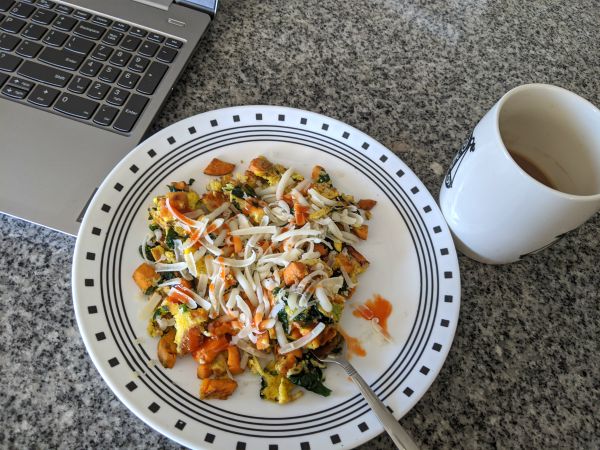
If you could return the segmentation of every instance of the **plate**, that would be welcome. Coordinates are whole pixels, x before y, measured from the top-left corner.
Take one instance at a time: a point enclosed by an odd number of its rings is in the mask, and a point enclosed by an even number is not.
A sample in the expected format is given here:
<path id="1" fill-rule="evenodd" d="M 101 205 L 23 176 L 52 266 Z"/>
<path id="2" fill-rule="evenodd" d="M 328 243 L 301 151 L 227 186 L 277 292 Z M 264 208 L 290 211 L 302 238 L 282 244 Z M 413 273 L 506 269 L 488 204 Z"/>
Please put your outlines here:
<path id="1" fill-rule="evenodd" d="M 78 326 L 90 356 L 107 384 L 125 405 L 150 426 L 179 443 L 192 448 L 246 450 L 349 448 L 360 444 L 383 432 L 379 423 L 348 377 L 336 365 L 326 368 L 326 385 L 334 391 L 326 398 L 306 391 L 299 400 L 282 406 L 259 399 L 259 378 L 247 373 L 238 378 L 239 387 L 229 400 L 200 401 L 193 358 L 181 358 L 173 369 L 165 369 L 156 362 L 156 341 L 147 335 L 145 322 L 139 317 L 144 301 L 130 275 L 141 262 L 137 249 L 146 231 L 146 210 L 154 196 L 165 193 L 168 182 L 195 178 L 198 191 L 210 179 L 201 172 L 214 156 L 244 167 L 258 154 L 308 175 L 315 163 L 325 167 L 340 190 L 358 197 L 378 200 L 370 223 L 369 240 L 357 248 L 372 262 L 351 301 L 356 306 L 377 293 L 393 303 L 388 325 L 394 343 L 385 344 L 367 321 L 352 316 L 350 306 L 342 319 L 343 330 L 360 340 L 368 355 L 350 360 L 398 419 L 405 415 L 424 394 L 440 370 L 451 346 L 459 314 L 460 284 L 457 258 L 451 235 L 432 196 L 408 167 L 386 148 L 362 132 L 336 120 L 307 111 L 275 106 L 242 106 L 204 113 L 174 124 L 149 138 L 125 157 L 105 179 L 88 208 L 78 236 L 73 263 L 73 297 Z"/>

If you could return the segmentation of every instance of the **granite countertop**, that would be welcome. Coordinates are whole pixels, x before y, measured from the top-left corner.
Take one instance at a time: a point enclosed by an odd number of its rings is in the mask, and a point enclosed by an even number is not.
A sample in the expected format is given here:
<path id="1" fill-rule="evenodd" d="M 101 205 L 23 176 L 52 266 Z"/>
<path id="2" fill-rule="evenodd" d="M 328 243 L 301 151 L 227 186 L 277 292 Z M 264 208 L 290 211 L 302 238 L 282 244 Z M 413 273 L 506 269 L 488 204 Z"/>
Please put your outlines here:
<path id="1" fill-rule="evenodd" d="M 445 168 L 472 127 L 504 92 L 521 83 L 545 82 L 564 86 L 600 106 L 600 50 L 596 44 L 600 13 L 596 1 L 563 2 L 558 0 L 510 1 L 464 0 L 372 1 L 344 0 L 221 0 L 220 13 L 155 125 L 156 130 L 196 113 L 231 105 L 254 104 L 286 105 L 311 110 L 342 120 L 368 133 L 398 154 L 437 197 Z M 486 266 L 461 257 L 462 307 L 455 341 L 441 373 L 426 394 L 402 421 L 422 448 L 600 448 L 600 289 L 600 257 L 598 252 L 600 217 L 596 217 L 548 250 L 508 266 Z M 90 360 L 79 335 L 72 306 L 70 272 L 75 239 L 0 214 L 0 328 L 0 375 L 5 389 L 0 402 L 0 446 L 4 448 L 174 448 L 179 447 L 136 418 L 106 386 Z M 380 436 L 360 449 L 392 449 L 388 436 Z"/>

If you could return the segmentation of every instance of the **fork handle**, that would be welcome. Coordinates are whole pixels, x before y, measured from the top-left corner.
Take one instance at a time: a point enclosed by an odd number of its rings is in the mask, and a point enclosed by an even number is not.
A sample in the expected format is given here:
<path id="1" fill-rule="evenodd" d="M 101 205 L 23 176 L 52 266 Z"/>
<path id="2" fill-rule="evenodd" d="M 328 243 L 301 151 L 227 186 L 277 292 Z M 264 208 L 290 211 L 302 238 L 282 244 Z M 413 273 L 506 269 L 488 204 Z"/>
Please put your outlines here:
<path id="1" fill-rule="evenodd" d="M 394 417 L 352 365 L 348 361 L 344 361 L 341 365 L 356 384 L 371 408 L 397 447 L 401 450 L 419 450 L 418 447 L 411 437 Z"/>

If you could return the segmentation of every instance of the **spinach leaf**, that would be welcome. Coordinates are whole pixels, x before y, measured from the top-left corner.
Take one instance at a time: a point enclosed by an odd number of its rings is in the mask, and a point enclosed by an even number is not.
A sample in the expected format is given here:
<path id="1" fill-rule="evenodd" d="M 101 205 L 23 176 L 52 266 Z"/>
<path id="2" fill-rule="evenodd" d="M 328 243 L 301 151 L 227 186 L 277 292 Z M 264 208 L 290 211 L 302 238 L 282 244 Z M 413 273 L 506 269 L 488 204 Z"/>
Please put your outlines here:
<path id="1" fill-rule="evenodd" d="M 315 322 L 322 322 L 326 324 L 330 324 L 333 323 L 333 319 L 326 315 L 321 312 L 316 304 L 314 304 L 308 308 L 294 318 L 294 321 L 307 325 L 311 324 Z"/>
<path id="2" fill-rule="evenodd" d="M 236 186 L 231 190 L 231 194 L 236 197 L 240 199 L 244 199 L 250 197 L 256 197 L 256 193 L 252 187 L 246 184 L 244 184 L 240 186 Z"/>
<path id="3" fill-rule="evenodd" d="M 243 190 L 246 194 L 247 196 L 251 197 L 255 197 L 257 196 L 255 191 L 254 190 L 250 185 L 246 184 L 243 185 Z"/>
<path id="4" fill-rule="evenodd" d="M 149 295 L 153 293 L 158 288 L 155 286 L 150 286 L 149 288 L 144 291 L 145 296 L 146 295 Z"/>
<path id="5" fill-rule="evenodd" d="M 277 317 L 279 321 L 282 325 L 285 332 L 287 334 L 290 332 L 289 327 L 289 323 L 288 316 L 284 307 L 278 313 Z"/>
<path id="6" fill-rule="evenodd" d="M 302 366 L 300 371 L 292 374 L 288 374 L 288 379 L 294 384 L 303 387 L 308 390 L 325 397 L 330 395 L 331 391 L 330 389 L 323 385 L 323 374 L 321 369 L 314 364 L 311 358 L 307 358 L 302 361 Z"/>
<path id="7" fill-rule="evenodd" d="M 261 377 L 261 382 L 260 393 L 260 397 L 261 399 L 265 399 L 265 396 L 264 391 L 267 387 L 268 386 L 267 383 L 263 377 Z"/>
<path id="8" fill-rule="evenodd" d="M 160 228 L 157 224 L 153 223 L 149 224 L 149 229 L 152 231 L 154 231 Z"/>
<path id="9" fill-rule="evenodd" d="M 231 194 L 233 195 L 241 199 L 242 199 L 245 197 L 244 192 L 240 186 L 236 186 L 232 189 Z"/>
<path id="10" fill-rule="evenodd" d="M 195 179 L 194 178 L 190 178 L 188 182 L 188 185 L 191 186 L 192 186 L 195 181 Z"/>
<path id="11" fill-rule="evenodd" d="M 154 319 L 155 319 L 159 316 L 162 316 L 170 312 L 169 308 L 166 306 L 160 306 L 162 307 L 158 308 L 154 311 L 153 318 Z"/>
<path id="12" fill-rule="evenodd" d="M 169 228 L 166 235 L 165 239 L 165 243 L 170 249 L 174 249 L 174 245 L 173 240 L 179 238 L 179 236 L 176 231 L 172 228 Z"/>
<path id="13" fill-rule="evenodd" d="M 148 245 L 145 246 L 145 249 L 142 249 L 142 245 L 141 244 L 138 248 L 139 253 L 143 258 L 143 252 L 145 253 L 146 259 L 150 260 L 151 261 L 155 261 L 155 260 L 151 252 L 151 247 Z"/>
<path id="14" fill-rule="evenodd" d="M 160 272 L 161 277 L 160 280 L 161 283 L 168 280 L 175 278 L 177 278 L 177 274 L 174 272 Z"/>
<path id="15" fill-rule="evenodd" d="M 330 178 L 330 177 L 326 172 L 322 171 L 321 172 L 317 181 L 317 183 L 327 183 L 331 181 Z"/>

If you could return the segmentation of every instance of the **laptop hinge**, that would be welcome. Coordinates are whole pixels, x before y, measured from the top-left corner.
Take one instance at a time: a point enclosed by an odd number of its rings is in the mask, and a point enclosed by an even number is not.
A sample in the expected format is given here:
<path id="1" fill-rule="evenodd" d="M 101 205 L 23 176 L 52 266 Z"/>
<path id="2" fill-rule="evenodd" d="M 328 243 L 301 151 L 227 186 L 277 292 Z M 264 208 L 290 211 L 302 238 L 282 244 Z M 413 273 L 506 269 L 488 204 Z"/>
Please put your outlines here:
<path id="1" fill-rule="evenodd" d="M 173 0 L 133 0 L 133 1 L 147 5 L 153 7 L 163 10 L 167 11 L 169 7 L 173 2 Z"/>
<path id="2" fill-rule="evenodd" d="M 203 12 L 207 14 L 212 18 L 215 16 L 218 8 L 218 0 L 174 0 L 174 3 L 194 9 Z"/>

